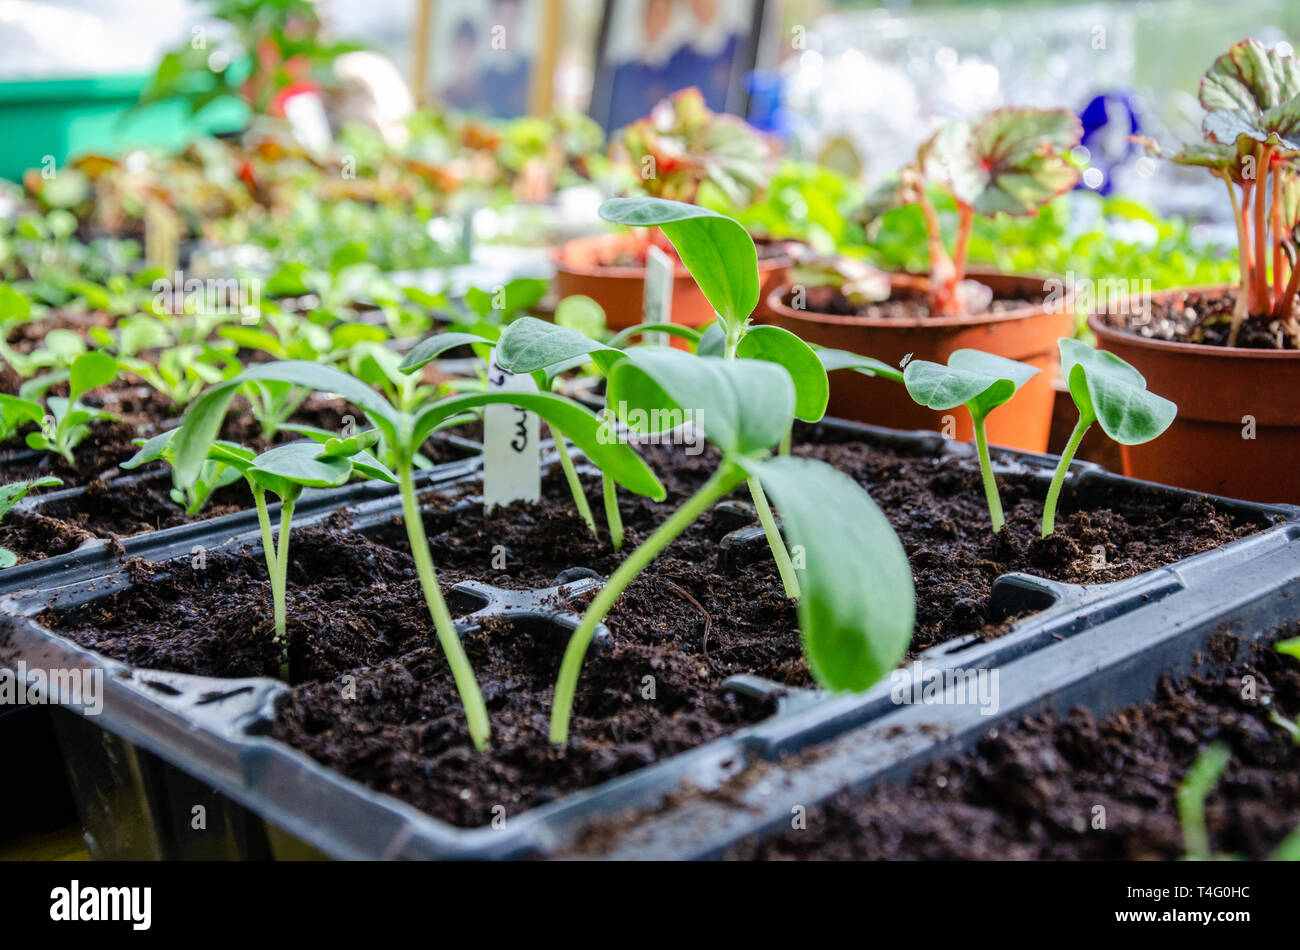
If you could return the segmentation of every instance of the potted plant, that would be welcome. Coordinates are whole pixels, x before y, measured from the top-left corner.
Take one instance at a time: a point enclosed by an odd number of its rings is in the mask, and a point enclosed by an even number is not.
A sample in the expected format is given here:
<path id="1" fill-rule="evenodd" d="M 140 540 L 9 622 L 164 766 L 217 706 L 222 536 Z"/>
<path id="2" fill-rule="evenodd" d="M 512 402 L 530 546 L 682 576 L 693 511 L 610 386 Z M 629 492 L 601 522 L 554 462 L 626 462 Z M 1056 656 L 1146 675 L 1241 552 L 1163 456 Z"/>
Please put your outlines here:
<path id="1" fill-rule="evenodd" d="M 695 203 L 704 189 L 720 193 L 730 207 L 745 208 L 766 189 L 773 155 L 768 141 L 740 118 L 710 111 L 698 89 L 686 88 L 661 101 L 648 116 L 630 125 L 622 134 L 626 158 L 648 196 Z M 676 261 L 672 246 L 653 231 L 625 231 L 569 240 L 554 251 L 556 296 L 561 299 L 582 293 L 603 306 L 608 328 L 619 331 L 642 321 L 646 258 L 653 243 Z M 673 323 L 701 328 L 715 319 L 714 311 L 680 262 L 676 263 L 671 310 Z M 791 262 L 781 244 L 766 244 L 760 251 L 759 269 L 765 292 L 774 288 Z"/>
<path id="2" fill-rule="evenodd" d="M 858 213 L 869 224 L 888 209 L 905 204 L 918 204 L 926 220 L 931 274 L 895 274 L 874 282 L 857 273 L 803 272 L 793 284 L 770 294 L 766 319 L 817 345 L 867 354 L 897 366 L 910 357 L 944 364 L 955 351 L 971 347 L 1044 370 L 1025 385 L 1017 414 L 992 415 L 987 425 L 990 442 L 1037 451 L 1046 449 L 1054 395 L 1051 383 L 1057 367 L 1056 340 L 1072 331 L 1072 296 L 1037 276 L 967 271 L 967 249 L 975 215 L 1032 215 L 1054 197 L 1073 187 L 1080 175 L 1067 156 L 1082 134 L 1077 118 L 1063 110 L 1003 108 L 974 121 L 959 120 L 944 127 L 922 145 L 914 161 L 866 201 Z M 856 374 L 839 374 L 832 387 L 831 414 L 902 428 L 936 428 L 968 441 L 974 434 L 968 419 L 919 406 L 888 381 Z M 951 254 L 944 245 L 943 226 L 926 189 L 946 190 L 954 198 L 959 220 Z"/>
<path id="3" fill-rule="evenodd" d="M 1124 447 L 1123 471 L 1138 477 L 1251 500 L 1300 501 L 1300 473 L 1296 447 L 1300 438 L 1300 410 L 1288 396 L 1300 379 L 1300 326 L 1294 309 L 1300 274 L 1295 262 L 1300 206 L 1300 68 L 1294 58 L 1245 39 L 1216 60 L 1201 80 L 1199 99 L 1206 112 L 1202 128 L 1206 141 L 1187 146 L 1171 157 L 1178 164 L 1201 166 L 1225 182 L 1237 226 L 1239 284 L 1157 291 L 1144 306 L 1126 306 L 1092 314 L 1088 323 L 1101 344 L 1138 368 L 1154 387 L 1180 404 L 1179 418 L 1158 445 Z"/>

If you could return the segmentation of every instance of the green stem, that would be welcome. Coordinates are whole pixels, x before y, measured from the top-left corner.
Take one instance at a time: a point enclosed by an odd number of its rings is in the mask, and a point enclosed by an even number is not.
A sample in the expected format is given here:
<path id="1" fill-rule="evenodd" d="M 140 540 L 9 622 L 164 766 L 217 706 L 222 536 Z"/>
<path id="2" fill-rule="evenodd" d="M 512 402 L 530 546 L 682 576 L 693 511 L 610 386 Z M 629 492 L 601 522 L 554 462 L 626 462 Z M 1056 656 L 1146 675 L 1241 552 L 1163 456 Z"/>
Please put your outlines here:
<path id="1" fill-rule="evenodd" d="M 602 488 L 606 519 L 610 533 L 612 546 L 616 552 L 621 549 L 624 539 L 624 530 L 617 495 L 617 486 L 614 480 L 607 474 L 602 473 Z"/>
<path id="2" fill-rule="evenodd" d="M 990 459 L 985 428 L 985 416 L 972 413 L 972 419 L 981 473 L 994 534 L 998 533 L 1004 525 L 1005 521 L 1004 513 Z"/>
<path id="3" fill-rule="evenodd" d="M 291 520 L 295 502 L 291 499 L 281 499 L 281 515 L 276 557 L 276 573 L 272 581 L 272 589 L 275 614 L 275 634 L 281 650 L 281 678 L 288 682 L 289 676 L 287 622 L 287 575 L 289 559 L 288 555 L 291 536 Z"/>
<path id="4" fill-rule="evenodd" d="M 265 561 L 272 590 L 273 609 L 275 632 L 274 636 L 283 653 L 285 649 L 282 590 L 282 586 L 277 583 L 279 575 L 279 551 L 273 537 L 265 490 L 250 483 L 257 511 Z M 287 662 L 281 662 L 281 679 L 288 680 Z M 281 527 L 281 538 L 285 537 L 283 526 Z"/>
<path id="5" fill-rule="evenodd" d="M 1044 510 L 1041 535 L 1048 538 L 1054 531 L 1056 508 L 1063 482 L 1072 460 L 1084 435 L 1093 421 L 1093 417 L 1081 415 L 1062 454 L 1060 462 L 1050 484 Z"/>
<path id="6" fill-rule="evenodd" d="M 749 478 L 748 485 L 753 501 L 775 560 L 787 597 L 796 600 L 800 595 L 800 587 L 794 567 L 760 482 L 755 478 Z"/>
<path id="7" fill-rule="evenodd" d="M 800 589 L 794 567 L 763 490 L 757 479 L 749 478 L 748 484 L 752 498 L 783 583 L 786 596 L 792 599 L 799 598 Z M 728 326 L 724 359 L 735 360 L 737 349 L 748 328 L 748 320 L 733 327 Z M 788 454 L 792 433 L 793 421 L 781 440 L 781 454 Z"/>
<path id="8" fill-rule="evenodd" d="M 624 590 L 667 546 L 713 505 L 743 480 L 744 474 L 729 463 L 724 463 L 705 484 L 623 561 L 596 595 L 570 639 L 563 658 L 557 682 L 551 720 L 550 740 L 560 746 L 566 743 L 578 677 L 584 657 L 597 625 L 602 621 Z"/>
<path id="9" fill-rule="evenodd" d="M 487 710 L 472 668 L 455 628 L 438 583 L 414 487 L 412 461 L 406 456 L 399 463 L 399 477 L 405 523 L 413 557 L 429 611 L 441 646 L 450 666 L 458 692 L 464 705 L 470 737 L 477 750 L 487 749 L 490 732 Z"/>
<path id="10" fill-rule="evenodd" d="M 576 471 L 565 440 L 564 434 L 552 425 L 550 428 L 561 466 L 563 470 L 576 507 L 591 533 L 597 536 L 597 529 L 591 509 Z"/>

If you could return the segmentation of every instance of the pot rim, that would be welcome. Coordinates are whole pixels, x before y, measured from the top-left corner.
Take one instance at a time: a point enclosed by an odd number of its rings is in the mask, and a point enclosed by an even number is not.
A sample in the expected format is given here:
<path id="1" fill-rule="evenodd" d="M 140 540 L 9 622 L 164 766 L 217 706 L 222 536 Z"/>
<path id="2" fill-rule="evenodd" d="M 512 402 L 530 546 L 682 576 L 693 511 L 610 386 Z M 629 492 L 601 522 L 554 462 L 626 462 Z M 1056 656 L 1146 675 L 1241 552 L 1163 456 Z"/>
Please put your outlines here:
<path id="1" fill-rule="evenodd" d="M 1038 316 L 1073 316 L 1073 294 L 1065 287 L 1058 312 L 1039 305 L 983 314 L 934 317 L 866 317 L 820 313 L 808 310 L 798 311 L 786 305 L 782 299 L 792 285 L 783 283 L 768 295 L 767 302 L 770 311 L 783 317 L 826 325 L 871 328 L 943 328 L 1006 323 Z M 1025 274 L 1008 274 L 994 270 L 976 270 L 967 270 L 966 278 L 983 282 L 983 278 L 1005 278 L 1049 281 L 1062 279 L 1051 275 Z M 903 271 L 888 272 L 892 282 L 896 279 L 924 279 L 929 275 Z"/>
<path id="2" fill-rule="evenodd" d="M 1116 342 L 1139 349 L 1154 350 L 1191 356 L 1205 356 L 1226 359 L 1245 360 L 1282 361 L 1300 359 L 1300 350 L 1267 350 L 1250 348 L 1230 347 L 1143 337 L 1125 330 L 1100 322 L 1098 313 L 1094 312 L 1087 316 L 1087 326 L 1099 339 Z M 1230 289 L 1235 285 L 1219 284 L 1169 288 L 1153 292 L 1152 298 L 1196 291 L 1214 291 Z"/>
<path id="3" fill-rule="evenodd" d="M 635 236 L 627 232 L 609 232 L 573 238 L 551 249 L 550 257 L 555 269 L 578 277 L 644 280 L 646 270 L 644 266 L 610 265 L 579 266 L 566 259 L 567 250 L 576 245 L 621 244 L 635 240 Z M 762 275 L 794 264 L 793 255 L 783 254 L 776 257 L 758 259 L 758 271 Z M 674 269 L 674 280 L 690 279 L 689 271 L 678 260 Z"/>

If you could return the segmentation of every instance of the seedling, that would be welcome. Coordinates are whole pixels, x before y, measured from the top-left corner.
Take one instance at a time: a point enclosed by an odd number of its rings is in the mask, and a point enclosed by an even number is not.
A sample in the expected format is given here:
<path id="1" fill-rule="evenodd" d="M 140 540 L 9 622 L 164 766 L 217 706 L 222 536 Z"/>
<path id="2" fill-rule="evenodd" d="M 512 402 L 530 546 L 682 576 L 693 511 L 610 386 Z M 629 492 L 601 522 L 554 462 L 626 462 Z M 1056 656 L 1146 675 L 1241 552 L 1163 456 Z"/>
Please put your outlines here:
<path id="1" fill-rule="evenodd" d="M 326 443 L 297 442 L 275 447 L 259 455 L 244 447 L 213 439 L 199 457 L 199 474 L 186 488 L 177 487 L 187 499 L 205 498 L 228 471 L 247 480 L 255 502 L 272 593 L 275 640 L 281 651 L 281 678 L 288 680 L 287 599 L 287 578 L 291 523 L 296 504 L 305 488 L 336 488 L 356 478 L 372 478 L 395 484 L 395 476 L 368 452 L 380 435 L 374 429 L 360 436 L 334 439 Z M 179 463 L 176 448 L 182 431 L 178 428 L 149 441 L 130 462 L 136 465 L 159 458 L 169 461 L 175 472 Z M 279 534 L 273 538 L 267 499 L 268 493 L 281 499 Z"/>
<path id="2" fill-rule="evenodd" d="M 1297 227 L 1300 223 L 1300 177 L 1295 160 L 1300 156 L 1300 132 L 1295 125 L 1300 112 L 1300 71 L 1294 56 L 1267 49 L 1251 38 L 1234 45 L 1216 60 L 1201 80 L 1199 98 L 1206 113 L 1201 128 L 1206 141 L 1186 146 L 1170 158 L 1174 163 L 1203 167 L 1226 183 L 1237 231 L 1240 282 L 1227 345 L 1234 346 L 1247 315 L 1264 326 L 1278 320 L 1300 347 L 1300 324 L 1295 320 L 1294 305 L 1300 286 L 1300 267 L 1296 267 Z M 1141 138 L 1153 154 L 1160 155 L 1158 144 Z"/>
<path id="3" fill-rule="evenodd" d="M 715 329 L 702 335 L 697 352 L 710 356 L 719 344 L 723 360 L 744 358 L 775 363 L 787 371 L 795 388 L 795 404 L 791 418 L 815 423 L 824 416 L 829 396 L 829 385 L 825 368 L 815 351 L 795 335 L 777 326 L 751 326 L 750 318 L 758 302 L 760 285 L 756 250 L 752 238 L 736 220 L 690 204 L 654 198 L 627 198 L 607 200 L 599 209 L 603 219 L 634 227 L 658 226 L 677 251 L 679 257 L 719 316 Z M 759 479 L 749 478 L 749 489 L 788 597 L 800 597 L 800 585 Z M 788 430 L 781 439 L 788 442 Z"/>
<path id="4" fill-rule="evenodd" d="M 910 569 L 904 550 L 883 514 L 853 480 L 822 462 L 785 456 L 767 457 L 794 420 L 798 393 L 788 372 L 779 364 L 755 359 L 703 357 L 668 348 L 649 347 L 630 352 L 609 369 L 607 402 L 633 431 L 650 431 L 654 424 L 637 426 L 644 419 L 691 417 L 722 454 L 722 462 L 706 483 L 625 559 L 594 598 L 568 643 L 559 671 L 549 737 L 562 746 L 567 740 L 572 707 L 583 659 L 597 627 L 629 584 L 675 539 L 711 507 L 745 481 L 762 484 L 777 499 L 789 540 L 806 556 L 798 608 L 806 660 L 817 682 L 829 689 L 862 691 L 895 667 L 907 648 L 914 620 L 914 596 Z"/>
<path id="5" fill-rule="evenodd" d="M 184 489 L 173 487 L 169 493 L 172 500 L 184 509 L 187 515 L 196 516 L 205 507 L 213 492 L 239 480 L 244 475 L 240 469 L 229 465 L 227 460 L 230 454 L 237 455 L 248 452 L 236 443 L 225 441 L 215 441 L 215 448 L 206 459 L 196 480 Z M 161 459 L 171 464 L 173 460 L 170 444 L 176 430 L 170 429 L 148 440 L 135 440 L 139 449 L 136 454 L 119 466 L 125 470 L 133 470 L 145 464 Z"/>
<path id="6" fill-rule="evenodd" d="M 58 453 L 71 465 L 76 465 L 73 451 L 90 432 L 90 423 L 94 421 L 116 419 L 115 414 L 90 408 L 80 402 L 81 397 L 90 390 L 106 384 L 116 378 L 118 367 L 113 357 L 100 351 L 93 351 L 76 358 L 68 372 L 69 394 L 67 398 L 50 396 L 45 399 L 48 413 L 44 415 L 42 429 L 27 435 L 26 444 L 33 449 Z"/>
<path id="7" fill-rule="evenodd" d="M 1283 716 L 1274 709 L 1270 708 L 1269 713 L 1270 721 L 1286 731 L 1296 743 L 1300 745 L 1300 720 L 1292 720 Z M 1276 644 L 1277 651 L 1290 656 L 1300 659 L 1300 638 L 1293 638 Z M 1271 696 L 1264 701 L 1271 703 Z"/>
<path id="8" fill-rule="evenodd" d="M 1112 353 L 1097 350 L 1079 340 L 1063 338 L 1058 341 L 1062 372 L 1079 415 L 1049 487 L 1042 522 L 1042 536 L 1046 537 L 1054 533 L 1056 509 L 1061 489 L 1070 464 L 1086 432 L 1094 422 L 1098 422 L 1107 436 L 1123 445 L 1137 445 L 1153 440 L 1167 429 L 1176 416 L 1177 406 L 1171 401 L 1148 391 L 1145 378 L 1135 368 Z"/>
<path id="9" fill-rule="evenodd" d="M 947 365 L 921 360 L 910 361 L 904 370 L 903 379 L 909 393 L 916 402 L 928 408 L 942 411 L 964 405 L 971 416 L 982 478 L 994 533 L 1000 532 L 1005 519 L 989 455 L 985 426 L 988 414 L 1011 399 L 1018 389 L 1041 370 L 1027 364 L 973 349 L 963 349 L 952 352 Z"/>
<path id="10" fill-rule="evenodd" d="M 1205 804 L 1209 795 L 1217 785 L 1231 757 L 1231 751 L 1227 744 L 1220 741 L 1210 745 L 1193 763 L 1176 793 L 1176 801 L 1184 838 L 1185 861 L 1234 860 L 1233 855 L 1216 855 L 1211 848 L 1205 815 Z M 1282 840 L 1269 856 L 1270 861 L 1300 861 L 1300 826 Z"/>
<path id="11" fill-rule="evenodd" d="M 56 477 L 42 477 L 36 479 L 21 481 L 0 486 L 0 519 L 4 516 L 9 510 L 30 492 L 35 489 L 61 485 L 62 481 Z M 0 570 L 13 566 L 17 561 L 17 554 L 7 548 L 0 546 Z"/>
<path id="12" fill-rule="evenodd" d="M 234 355 L 233 348 L 220 348 L 211 344 L 188 343 L 169 347 L 160 351 L 153 360 L 131 355 L 119 355 L 117 359 L 120 368 L 135 375 L 177 406 L 184 406 L 199 395 L 206 386 L 237 374 L 242 367 Z"/>
<path id="13" fill-rule="evenodd" d="M 1212 860 L 1214 856 L 1211 849 L 1205 818 L 1205 803 L 1209 794 L 1217 784 L 1230 759 L 1231 753 L 1229 748 L 1224 742 L 1216 742 L 1208 747 L 1194 762 L 1178 789 L 1176 798 L 1178 811 L 1183 831 L 1185 855 L 1186 860 Z"/>
<path id="14" fill-rule="evenodd" d="M 868 199 L 858 213 L 868 225 L 892 207 L 919 204 L 925 218 L 930 258 L 930 310 L 937 316 L 961 315 L 979 309 L 972 295 L 978 290 L 965 280 L 970 235 L 976 212 L 991 217 L 1003 213 L 1017 216 L 1034 215 L 1042 205 L 1075 186 L 1081 173 L 1068 159 L 1069 150 L 1078 145 L 1083 131 L 1079 120 L 1069 111 L 1002 107 L 975 121 L 961 120 L 946 125 L 921 146 L 914 161 Z M 926 190 L 934 186 L 949 192 L 956 202 L 959 222 L 951 256 L 945 247 L 941 220 Z"/>
<path id="15" fill-rule="evenodd" d="M 304 361 L 279 361 L 250 368 L 239 376 L 213 387 L 192 404 L 172 443 L 174 483 L 183 490 L 198 480 L 233 396 L 246 382 L 271 380 L 338 395 L 363 411 L 385 441 L 394 459 L 403 505 L 404 520 L 413 558 L 439 642 L 447 658 L 466 713 L 470 737 L 478 749 L 486 748 L 491 734 L 486 705 L 440 589 L 425 532 L 414 484 L 414 458 L 427 437 L 442 422 L 475 408 L 494 403 L 515 405 L 535 413 L 567 434 L 593 462 L 630 490 L 662 500 L 666 491 L 645 463 L 625 445 L 602 442 L 598 417 L 576 402 L 550 393 L 480 393 L 459 395 L 405 409 L 397 407 L 362 381 L 339 370 Z"/>
<path id="16" fill-rule="evenodd" d="M 485 358 L 491 359 L 495 350 L 500 366 L 512 372 L 528 372 L 533 374 L 541 392 L 552 392 L 562 373 L 575 365 L 571 362 L 539 366 L 525 354 L 524 361 L 530 363 L 528 370 L 515 369 L 515 360 L 509 358 L 522 342 L 526 351 L 540 326 L 543 332 L 555 331 L 579 337 L 583 346 L 598 347 L 597 343 L 579 333 L 526 316 L 521 316 L 509 325 L 496 343 L 472 334 L 460 333 L 439 333 L 415 346 L 399 366 L 403 373 L 412 374 L 449 349 L 469 343 Z M 598 533 L 589 503 L 584 493 L 569 451 L 565 435 L 551 422 L 550 427 L 557 454 L 577 511 L 593 536 Z M 622 543 L 621 525 L 610 522 L 612 544 L 617 551 Z M 513 341 L 503 350 L 501 344 L 508 339 Z M 613 481 L 605 474 L 606 484 L 612 487 Z"/>

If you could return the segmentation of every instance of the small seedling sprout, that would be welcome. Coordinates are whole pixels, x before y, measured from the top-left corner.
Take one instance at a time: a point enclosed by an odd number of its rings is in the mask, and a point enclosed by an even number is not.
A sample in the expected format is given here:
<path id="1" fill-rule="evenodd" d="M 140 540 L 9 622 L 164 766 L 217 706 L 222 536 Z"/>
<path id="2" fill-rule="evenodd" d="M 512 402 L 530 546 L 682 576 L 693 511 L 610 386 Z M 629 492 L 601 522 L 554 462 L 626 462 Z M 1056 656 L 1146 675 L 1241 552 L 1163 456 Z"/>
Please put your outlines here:
<path id="1" fill-rule="evenodd" d="M 1094 422 L 1099 423 L 1107 436 L 1124 445 L 1137 445 L 1153 440 L 1167 429 L 1176 416 L 1177 406 L 1171 401 L 1148 391 L 1145 378 L 1133 367 L 1112 353 L 1097 350 L 1080 340 L 1063 338 L 1058 341 L 1062 372 L 1079 415 L 1049 487 L 1042 522 L 1042 536 L 1046 537 L 1054 533 L 1056 509 L 1063 483 L 1071 462 L 1086 432 Z"/>
<path id="2" fill-rule="evenodd" d="M 990 412 L 1008 402 L 1020 388 L 1041 370 L 1027 364 L 977 350 L 963 349 L 952 352 L 947 365 L 921 360 L 909 361 L 902 376 L 909 393 L 916 402 L 931 409 L 946 410 L 965 405 L 972 419 L 980 469 L 994 533 L 1000 532 L 1005 519 L 990 459 L 984 421 Z"/>

